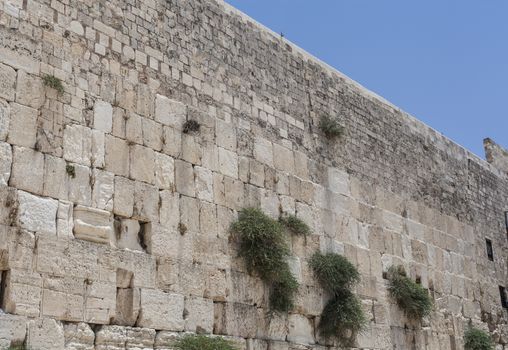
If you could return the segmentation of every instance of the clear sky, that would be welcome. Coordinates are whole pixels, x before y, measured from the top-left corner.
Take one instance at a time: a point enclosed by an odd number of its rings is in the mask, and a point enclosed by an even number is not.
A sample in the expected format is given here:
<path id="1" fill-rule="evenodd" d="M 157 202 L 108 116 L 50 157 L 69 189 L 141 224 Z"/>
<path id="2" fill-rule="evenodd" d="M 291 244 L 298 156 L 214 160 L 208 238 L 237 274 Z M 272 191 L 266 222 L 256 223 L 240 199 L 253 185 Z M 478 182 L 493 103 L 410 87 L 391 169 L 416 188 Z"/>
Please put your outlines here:
<path id="1" fill-rule="evenodd" d="M 283 33 L 286 38 L 406 111 L 478 155 L 484 157 L 482 142 L 484 137 L 490 137 L 508 149 L 508 0 L 225 0 L 277 33 Z"/>

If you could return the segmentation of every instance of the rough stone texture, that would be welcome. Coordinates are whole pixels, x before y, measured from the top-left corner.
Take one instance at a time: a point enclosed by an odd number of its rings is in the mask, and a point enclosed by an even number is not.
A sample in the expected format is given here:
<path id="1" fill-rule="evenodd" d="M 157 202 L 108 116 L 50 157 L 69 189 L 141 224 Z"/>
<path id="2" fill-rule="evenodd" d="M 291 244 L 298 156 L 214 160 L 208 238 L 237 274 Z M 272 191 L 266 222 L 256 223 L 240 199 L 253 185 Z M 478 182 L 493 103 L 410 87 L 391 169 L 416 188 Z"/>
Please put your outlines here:
<path id="1" fill-rule="evenodd" d="M 342 254 L 358 267 L 362 278 L 357 290 L 370 323 L 355 345 L 356 349 L 408 349 L 461 350 L 464 330 L 468 323 L 492 331 L 498 350 L 507 350 L 508 334 L 505 309 L 500 304 L 499 286 L 507 286 L 507 248 L 505 213 L 508 209 L 508 151 L 486 139 L 487 163 L 248 18 L 220 0 L 97 1 L 10 1 L 0 3 L 0 276 L 1 282 L 0 349 L 23 342 L 31 348 L 116 350 L 133 349 L 171 349 L 171 342 L 184 331 L 222 335 L 231 339 L 243 350 L 338 350 L 319 336 L 316 326 L 327 297 L 311 273 L 307 260 L 317 250 Z M 290 267 L 300 283 L 294 310 L 288 315 L 273 315 L 268 308 L 269 290 L 257 277 L 247 274 L 229 230 L 241 207 L 257 206 L 276 219 L 282 212 L 297 215 L 312 228 L 308 238 L 292 237 Z M 420 325 L 409 322 L 388 296 L 384 273 L 392 264 L 404 264 L 411 277 L 430 290 L 436 308 Z M 323 113 L 337 119 L 345 127 L 343 137 L 328 141 L 317 126 Z M 41 83 L 45 73 L 61 79 L 65 91 L 61 94 Z M 199 123 L 200 130 L 183 133 L 183 124 L 190 119 Z M 486 258 L 485 237 L 493 241 L 494 263 Z"/>

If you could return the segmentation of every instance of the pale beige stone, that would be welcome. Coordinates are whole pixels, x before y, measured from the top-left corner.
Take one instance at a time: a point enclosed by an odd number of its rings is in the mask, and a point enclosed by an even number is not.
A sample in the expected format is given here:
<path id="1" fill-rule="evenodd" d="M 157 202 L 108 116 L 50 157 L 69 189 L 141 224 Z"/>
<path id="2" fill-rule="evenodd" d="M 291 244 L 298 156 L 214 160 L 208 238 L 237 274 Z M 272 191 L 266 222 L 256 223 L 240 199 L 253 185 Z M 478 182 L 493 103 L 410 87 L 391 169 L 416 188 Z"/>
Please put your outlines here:
<path id="1" fill-rule="evenodd" d="M 10 105 L 6 102 L 0 100 L 0 141 L 6 141 L 8 134 L 10 122 Z"/>
<path id="2" fill-rule="evenodd" d="M 129 142 L 138 144 L 143 145 L 143 138 L 142 117 L 134 113 L 129 113 L 126 122 L 126 138 Z"/>
<path id="3" fill-rule="evenodd" d="M 7 314 L 0 313 L 0 346 L 4 347 L 8 347 L 12 344 L 21 344 L 24 342 L 26 335 L 26 325 L 28 321 L 26 317 Z"/>
<path id="4" fill-rule="evenodd" d="M 219 162 L 219 169 L 222 174 L 231 177 L 235 179 L 238 178 L 238 156 L 234 153 L 230 151 L 220 147 L 218 148 Z"/>
<path id="5" fill-rule="evenodd" d="M 292 342 L 303 344 L 315 344 L 314 334 L 314 330 L 313 326 L 312 321 L 304 316 L 296 314 L 290 314 L 289 317 L 289 331 L 287 339 Z"/>
<path id="6" fill-rule="evenodd" d="M 217 118 L 216 123 L 216 141 L 217 145 L 228 150 L 232 151 L 236 151 L 237 141 L 236 129 L 231 123 L 227 123 Z"/>
<path id="7" fill-rule="evenodd" d="M 254 142 L 254 155 L 255 159 L 262 163 L 273 167 L 274 158 L 273 157 L 273 146 L 271 142 L 265 139 L 261 138 L 256 138 Z"/>
<path id="8" fill-rule="evenodd" d="M 81 323 L 64 323 L 64 330 L 65 346 L 66 350 L 95 350 L 94 344 L 95 340 L 95 333 L 87 323 L 79 322 Z"/>
<path id="9" fill-rule="evenodd" d="M 91 206 L 92 193 L 91 184 L 92 179 L 91 178 L 92 174 L 91 173 L 90 168 L 80 165 L 74 165 L 74 171 L 75 175 L 74 177 L 70 176 L 68 178 L 69 185 L 68 200 L 81 205 L 87 206 Z"/>
<path id="10" fill-rule="evenodd" d="M 137 145 L 132 145 L 130 148 L 130 176 L 134 179 L 142 181 L 149 183 L 154 183 L 155 173 L 155 152 L 151 149 L 143 146 Z"/>
<path id="11" fill-rule="evenodd" d="M 202 167 L 196 166 L 194 169 L 195 175 L 195 179 L 196 191 L 195 191 L 197 198 L 207 201 L 212 202 L 213 200 L 213 175 L 211 171 L 207 169 Z"/>
<path id="12" fill-rule="evenodd" d="M 10 269 L 7 274 L 5 283 L 6 287 L 4 292 L 3 309 L 7 313 L 31 317 L 40 317 L 40 309 L 42 285 L 42 280 L 39 274 L 17 269 Z"/>
<path id="13" fill-rule="evenodd" d="M 161 191 L 160 194 L 161 203 L 160 208 L 160 223 L 169 230 L 176 231 L 177 228 L 180 221 L 180 203 L 179 194 L 171 191 Z"/>
<path id="14" fill-rule="evenodd" d="M 8 143 L 0 142 L 0 186 L 7 186 L 11 175 L 12 157 L 12 148 Z"/>
<path id="15" fill-rule="evenodd" d="M 92 130 L 91 141 L 91 166 L 99 168 L 103 168 L 105 164 L 105 136 L 104 132 L 97 130 Z"/>
<path id="16" fill-rule="evenodd" d="M 189 163 L 184 161 L 179 160 L 175 160 L 176 191 L 182 194 L 193 197 L 195 195 L 194 172 L 193 166 Z"/>
<path id="17" fill-rule="evenodd" d="M 135 202 L 134 203 L 133 214 L 133 218 L 143 221 L 150 222 L 159 222 L 159 192 L 157 188 L 142 182 L 135 182 L 134 193 Z"/>
<path id="18" fill-rule="evenodd" d="M 201 334 L 204 333 L 212 333 L 213 329 L 214 312 L 214 308 L 213 301 L 209 299 L 200 298 L 194 297 L 189 297 L 185 299 L 185 308 L 184 312 L 185 316 L 185 331 L 196 332 Z"/>
<path id="19" fill-rule="evenodd" d="M 88 323 L 101 324 L 109 324 L 110 320 L 116 313 L 116 285 L 112 283 L 99 281 L 94 281 L 86 285 L 85 310 L 84 321 Z"/>
<path id="20" fill-rule="evenodd" d="M 137 288 L 117 288 L 116 304 L 116 313 L 113 322 L 115 324 L 127 326 L 134 326 L 138 318 L 139 313 L 140 309 L 141 297 L 140 290 Z"/>
<path id="21" fill-rule="evenodd" d="M 161 189 L 175 189 L 175 169 L 174 158 L 158 152 L 155 152 L 155 186 Z"/>
<path id="22" fill-rule="evenodd" d="M 35 109 L 39 109 L 44 103 L 45 97 L 44 92 L 44 88 L 42 80 L 38 77 L 28 74 L 24 70 L 19 70 L 18 73 L 16 88 L 16 102 L 31 107 Z"/>
<path id="23" fill-rule="evenodd" d="M 50 350 L 64 350 L 64 333 L 62 324 L 59 322 L 49 318 L 43 318 L 41 319 L 33 320 L 29 322 L 26 343 L 27 348 L 31 349 Z"/>
<path id="24" fill-rule="evenodd" d="M 114 174 L 109 172 L 97 169 L 93 169 L 92 174 L 93 179 L 92 200 L 92 206 L 96 208 L 108 211 L 113 211 L 114 181 Z"/>
<path id="25" fill-rule="evenodd" d="M 33 148 L 36 142 L 37 120 L 37 110 L 15 103 L 10 103 L 10 117 L 9 130 L 7 140 L 10 144 L 26 147 Z"/>
<path id="26" fill-rule="evenodd" d="M 159 151 L 162 149 L 163 141 L 163 126 L 160 124 L 150 119 L 144 118 L 142 120 L 142 127 L 143 143 L 145 146 L 157 151 Z"/>
<path id="27" fill-rule="evenodd" d="M 126 141 L 116 137 L 110 135 L 106 135 L 105 144 L 105 170 L 112 172 L 116 175 L 127 176 L 129 175 L 129 147 Z"/>
<path id="28" fill-rule="evenodd" d="M 126 178 L 119 176 L 115 176 L 114 183 L 114 213 L 120 215 L 127 217 L 131 217 L 133 213 L 134 201 L 134 182 Z"/>
<path id="29" fill-rule="evenodd" d="M 171 293 L 167 293 L 156 290 L 142 289 L 141 294 L 141 309 L 137 325 L 142 327 L 153 328 L 157 330 L 163 330 L 182 331 L 184 327 L 183 310 L 184 312 L 184 298 L 182 295 Z"/>
<path id="30" fill-rule="evenodd" d="M 141 247 L 140 236 L 141 230 L 142 228 L 138 220 L 125 219 L 121 219 L 115 222 L 116 240 L 116 246 L 121 249 L 127 249 L 135 251 L 139 251 L 144 252 L 142 245 Z"/>
<path id="31" fill-rule="evenodd" d="M 66 200 L 68 196 L 68 179 L 69 175 L 67 172 L 67 163 L 61 158 L 54 157 L 49 155 L 45 155 L 44 174 L 43 195 L 55 198 L 60 199 Z"/>
<path id="32" fill-rule="evenodd" d="M 89 208 L 81 206 L 78 206 L 74 208 L 73 218 L 74 216 L 74 234 L 75 238 L 98 243 L 108 244 L 113 234 L 113 223 L 110 212 L 93 208 Z"/>
<path id="33" fill-rule="evenodd" d="M 89 128 L 79 125 L 66 125 L 66 126 L 63 132 L 63 156 L 65 160 L 87 166 L 90 166 L 91 162 L 92 136 L 92 132 Z"/>
<path id="34" fill-rule="evenodd" d="M 202 157 L 202 148 L 198 141 L 197 137 L 192 135 L 184 134 L 182 136 L 182 149 L 181 156 L 182 160 L 195 164 L 200 165 Z"/>
<path id="35" fill-rule="evenodd" d="M 12 68 L 4 64 L 0 64 L 0 97 L 5 99 L 9 101 L 13 101 L 15 97 L 16 71 Z"/>
<path id="36" fill-rule="evenodd" d="M 74 224 L 73 219 L 73 203 L 65 201 L 59 201 L 58 209 L 57 214 L 57 236 L 60 238 L 73 238 L 73 228 Z"/>
<path id="37" fill-rule="evenodd" d="M 73 294 L 52 290 L 44 289 L 42 295 L 42 316 L 54 318 L 56 319 L 74 322 L 83 320 L 83 307 L 84 299 L 82 295 Z"/>
<path id="38" fill-rule="evenodd" d="M 48 198 L 39 197 L 23 191 L 19 191 L 18 194 L 19 205 L 18 214 L 18 222 L 21 227 L 27 230 L 44 234 L 56 235 L 56 215 L 58 207 L 58 201 Z"/>
<path id="39" fill-rule="evenodd" d="M 186 106 L 178 101 L 172 100 L 164 96 L 160 95 L 156 95 L 155 104 L 155 120 L 165 125 L 181 130 L 186 118 L 187 110 Z"/>
<path id="40" fill-rule="evenodd" d="M 273 162 L 276 169 L 292 174 L 294 173 L 295 166 L 294 165 L 294 156 L 292 150 L 286 148 L 275 143 L 273 145 Z"/>
<path id="41" fill-rule="evenodd" d="M 94 128 L 102 131 L 106 133 L 111 133 L 112 129 L 112 121 L 113 111 L 112 107 L 110 103 L 103 101 L 99 100 L 94 103 Z"/>
<path id="42" fill-rule="evenodd" d="M 182 143 L 181 139 L 182 135 L 181 131 L 175 129 L 171 127 L 164 126 L 162 140 L 163 138 L 163 150 L 162 148 L 163 153 L 167 154 L 173 157 L 179 157 L 181 153 L 181 147 Z"/>

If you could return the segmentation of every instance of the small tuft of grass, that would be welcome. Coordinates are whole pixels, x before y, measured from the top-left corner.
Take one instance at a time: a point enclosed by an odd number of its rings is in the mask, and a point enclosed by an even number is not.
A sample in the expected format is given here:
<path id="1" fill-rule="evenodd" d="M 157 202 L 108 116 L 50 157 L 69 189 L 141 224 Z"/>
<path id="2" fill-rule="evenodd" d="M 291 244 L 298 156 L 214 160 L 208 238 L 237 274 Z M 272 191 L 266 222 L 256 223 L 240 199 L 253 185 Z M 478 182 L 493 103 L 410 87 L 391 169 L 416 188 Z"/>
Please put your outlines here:
<path id="1" fill-rule="evenodd" d="M 344 129 L 338 122 L 327 115 L 323 115 L 320 119 L 319 128 L 328 138 L 334 138 L 339 137 L 343 134 L 344 130 Z"/>
<path id="2" fill-rule="evenodd" d="M 300 219 L 294 215 L 291 215 L 287 214 L 289 215 L 284 215 L 279 218 L 279 222 L 290 231 L 295 235 L 306 236 L 310 234 L 310 229 L 308 225 Z"/>
<path id="3" fill-rule="evenodd" d="M 465 332 L 464 338 L 464 342 L 465 350 L 494 350 L 494 344 L 490 334 L 482 330 L 472 327 Z"/>
<path id="4" fill-rule="evenodd" d="M 310 266 L 314 272 L 318 280 L 325 290 L 333 294 L 344 289 L 349 289 L 355 285 L 360 279 L 360 275 L 356 267 L 344 257 L 338 254 L 332 253 L 324 254 L 320 252 L 316 252 L 311 258 L 309 262 Z"/>
<path id="5" fill-rule="evenodd" d="M 270 305 L 272 309 L 276 311 L 285 312 L 292 308 L 294 301 L 295 294 L 298 289 L 298 283 L 290 271 L 287 259 L 290 253 L 286 235 L 281 224 L 277 221 L 264 214 L 260 209 L 254 208 L 246 208 L 241 210 L 237 221 L 232 224 L 231 229 L 240 239 L 239 256 L 244 259 L 249 273 L 256 272 L 260 277 L 263 280 L 271 286 Z"/>
<path id="6" fill-rule="evenodd" d="M 361 301 L 350 291 L 360 279 L 360 275 L 356 267 L 344 257 L 338 254 L 331 253 L 324 254 L 320 252 L 316 252 L 310 259 L 309 264 L 318 280 L 325 290 L 332 295 L 322 312 L 320 322 L 318 326 L 320 334 L 326 338 L 335 338 L 342 346 L 352 346 L 356 338 L 357 334 L 365 328 L 367 321 L 361 305 Z"/>
<path id="7" fill-rule="evenodd" d="M 294 300 L 299 287 L 298 281 L 296 279 L 289 270 L 287 263 L 279 273 L 278 279 L 273 282 L 271 287 L 270 302 L 271 307 L 276 311 L 283 312 L 287 312 L 293 309 L 294 305 Z"/>
<path id="8" fill-rule="evenodd" d="M 363 311 L 359 298 L 350 291 L 346 289 L 338 291 L 335 295 L 326 305 L 322 312 L 318 327 L 321 335 L 326 338 L 336 338 L 342 346 L 352 346 L 357 335 L 364 330 L 367 324 L 367 320 Z"/>
<path id="9" fill-rule="evenodd" d="M 202 335 L 189 335 L 184 336 L 176 341 L 172 346 L 175 350 L 239 350 L 232 342 L 221 337 L 213 337 Z"/>
<path id="10" fill-rule="evenodd" d="M 179 233 L 183 236 L 187 231 L 188 230 L 186 225 L 184 223 L 180 222 L 178 225 L 178 229 Z"/>
<path id="11" fill-rule="evenodd" d="M 64 94 L 64 88 L 62 83 L 60 79 L 52 75 L 47 74 L 42 77 L 44 85 L 51 88 L 55 90 L 60 94 Z"/>
<path id="12" fill-rule="evenodd" d="M 185 122 L 183 126 L 183 133 L 188 134 L 186 133 L 197 132 L 200 130 L 200 124 L 195 120 L 190 119 Z"/>
<path id="13" fill-rule="evenodd" d="M 73 165 L 67 164 L 66 167 L 66 172 L 71 178 L 75 178 L 76 174 L 75 171 L 75 167 Z"/>
<path id="14" fill-rule="evenodd" d="M 391 266 L 388 271 L 387 276 L 389 283 L 388 290 L 392 298 L 396 301 L 398 305 L 410 319 L 420 319 L 430 314 L 432 310 L 432 301 L 427 290 L 420 285 L 410 279 L 402 266 Z"/>

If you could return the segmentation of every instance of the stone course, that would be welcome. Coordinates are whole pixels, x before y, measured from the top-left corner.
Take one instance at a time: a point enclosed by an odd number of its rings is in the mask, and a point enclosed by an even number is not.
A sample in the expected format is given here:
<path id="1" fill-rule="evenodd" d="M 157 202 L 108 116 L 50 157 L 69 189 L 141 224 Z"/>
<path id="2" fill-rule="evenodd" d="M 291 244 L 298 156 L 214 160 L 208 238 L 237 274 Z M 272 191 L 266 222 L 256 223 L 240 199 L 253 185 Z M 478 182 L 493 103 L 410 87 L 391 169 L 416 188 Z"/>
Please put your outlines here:
<path id="1" fill-rule="evenodd" d="M 458 350 L 463 347 L 464 329 L 470 324 L 491 331 L 499 350 L 508 349 L 507 311 L 501 304 L 499 286 L 507 287 L 508 152 L 490 140 L 485 140 L 486 162 L 219 0 L 83 1 L 39 0 L 4 0 L 0 2 L 0 350 L 24 343 L 28 349 L 120 350 L 125 349 L 171 349 L 171 343 L 185 332 L 226 336 L 242 350 L 339 350 L 338 344 L 320 337 L 316 327 L 327 298 L 307 264 L 314 251 L 341 253 L 357 266 L 363 278 L 356 289 L 370 324 L 358 338 L 354 349 Z M 272 314 L 269 309 L 269 289 L 256 277 L 248 274 L 229 230 L 240 209 L 249 206 L 259 207 L 274 219 L 283 213 L 296 215 L 310 226 L 312 234 L 307 237 L 291 237 L 291 270 L 300 283 L 294 310 L 287 314 Z M 418 323 L 408 321 L 389 297 L 384 273 L 393 264 L 402 264 L 412 277 L 430 291 L 435 306 L 431 316 Z M 338 119 L 345 131 L 341 138 L 329 141 L 317 128 L 322 114 Z M 46 74 L 62 80 L 63 94 L 43 83 Z M 485 238 L 493 241 L 494 261 L 487 259 Z M 183 132 L 187 121 L 199 122 L 200 131 Z"/>

